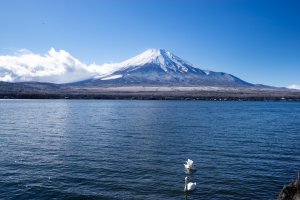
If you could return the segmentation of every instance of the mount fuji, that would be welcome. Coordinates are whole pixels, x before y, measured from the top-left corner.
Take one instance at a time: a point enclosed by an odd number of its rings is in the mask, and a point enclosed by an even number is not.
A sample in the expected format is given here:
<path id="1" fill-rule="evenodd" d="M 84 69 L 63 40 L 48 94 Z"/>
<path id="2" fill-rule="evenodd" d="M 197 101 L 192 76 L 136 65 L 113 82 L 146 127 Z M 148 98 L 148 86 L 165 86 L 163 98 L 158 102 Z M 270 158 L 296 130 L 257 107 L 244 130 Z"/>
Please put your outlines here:
<path id="1" fill-rule="evenodd" d="M 254 85 L 238 78 L 230 74 L 222 72 L 216 72 L 207 70 L 203 70 L 194 66 L 188 62 L 182 59 L 168 51 L 163 49 L 149 49 L 144 52 L 132 58 L 120 63 L 102 65 L 102 70 L 106 72 L 91 79 L 90 79 L 70 84 L 73 85 L 95 86 L 108 85 L 125 86 L 129 85 L 150 86 L 211 86 L 234 87 L 253 87 Z"/>
<path id="2" fill-rule="evenodd" d="M 222 72 L 217 72 L 201 69 L 195 66 L 166 50 L 160 49 L 149 49 L 139 55 L 120 63 L 87 66 L 77 60 L 65 52 L 61 52 L 56 55 L 49 54 L 43 57 L 39 56 L 36 62 L 30 62 L 26 69 L 29 70 L 29 74 L 34 74 L 33 79 L 23 81 L 5 82 L 0 80 L 0 98 L 48 98 L 99 99 L 190 99 L 213 100 L 289 100 L 300 101 L 300 92 L 296 90 L 253 84 L 244 81 L 230 74 Z M 51 69 L 59 69 L 63 67 L 63 80 L 72 80 L 77 79 L 76 82 L 47 82 L 53 79 L 39 79 L 40 73 L 36 74 L 35 71 L 39 72 L 41 67 L 35 68 L 37 63 L 43 64 L 45 69 L 49 64 Z M 20 76 L 19 74 L 9 74 L 18 71 L 10 70 L 3 71 L 12 78 Z M 55 79 L 55 74 L 49 77 Z M 24 78 L 21 75 L 18 80 Z M 34 56 L 30 54 L 30 59 Z"/>

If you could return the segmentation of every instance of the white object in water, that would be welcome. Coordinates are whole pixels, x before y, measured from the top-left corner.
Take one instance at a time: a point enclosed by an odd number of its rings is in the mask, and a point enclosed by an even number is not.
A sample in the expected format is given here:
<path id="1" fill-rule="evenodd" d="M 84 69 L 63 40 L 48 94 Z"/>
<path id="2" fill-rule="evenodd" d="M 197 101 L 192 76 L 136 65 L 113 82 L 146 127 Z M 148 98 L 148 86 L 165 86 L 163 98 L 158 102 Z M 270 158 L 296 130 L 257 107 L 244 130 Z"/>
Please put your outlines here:
<path id="1" fill-rule="evenodd" d="M 188 183 L 188 177 L 185 177 L 185 184 L 184 191 L 186 192 L 195 190 L 196 186 L 196 182 L 193 183 L 191 182 Z"/>
<path id="2" fill-rule="evenodd" d="M 185 169 L 190 170 L 196 170 L 196 166 L 192 163 L 194 163 L 193 160 L 188 159 L 186 162 L 186 164 L 184 164 L 185 168 Z"/>

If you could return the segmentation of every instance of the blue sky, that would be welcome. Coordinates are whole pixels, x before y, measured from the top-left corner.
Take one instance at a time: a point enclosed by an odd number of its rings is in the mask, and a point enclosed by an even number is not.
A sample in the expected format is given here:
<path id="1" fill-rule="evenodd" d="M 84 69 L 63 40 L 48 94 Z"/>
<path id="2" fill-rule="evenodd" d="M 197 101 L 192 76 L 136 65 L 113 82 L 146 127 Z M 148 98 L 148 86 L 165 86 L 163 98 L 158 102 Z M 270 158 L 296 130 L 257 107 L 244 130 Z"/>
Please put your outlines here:
<path id="1" fill-rule="evenodd" d="M 250 82 L 278 86 L 287 86 L 293 84 L 300 84 L 300 1 L 282 0 L 283 1 L 270 0 L 122 0 L 0 0 L 0 55 L 10 55 L 21 49 L 27 49 L 38 54 L 46 54 L 51 47 L 64 50 L 82 62 L 89 64 L 94 63 L 98 64 L 123 61 L 140 53 L 149 48 L 163 48 L 169 51 L 201 68 L 230 73 Z"/>

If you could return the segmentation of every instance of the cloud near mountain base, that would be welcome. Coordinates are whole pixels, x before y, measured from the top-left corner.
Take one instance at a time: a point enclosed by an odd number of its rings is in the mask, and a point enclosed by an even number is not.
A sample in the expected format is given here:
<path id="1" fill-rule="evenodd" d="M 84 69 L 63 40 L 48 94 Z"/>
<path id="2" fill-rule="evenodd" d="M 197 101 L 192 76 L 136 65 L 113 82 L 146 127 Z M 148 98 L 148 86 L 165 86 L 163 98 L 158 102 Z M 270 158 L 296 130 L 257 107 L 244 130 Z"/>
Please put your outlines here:
<path id="1" fill-rule="evenodd" d="M 300 90 L 300 83 L 299 85 L 295 84 L 291 84 L 293 85 L 290 85 L 286 88 L 292 89 L 296 89 Z"/>
<path id="2" fill-rule="evenodd" d="M 13 55 L 8 55 L 0 56 L 0 81 L 14 82 L 31 81 L 45 82 L 58 83 L 63 83 L 74 82 L 91 78 L 95 76 L 99 76 L 101 73 L 100 66 L 94 64 L 92 65 L 87 65 L 81 62 L 77 59 L 70 55 L 67 51 L 63 50 L 56 51 L 54 48 L 52 48 L 44 55 L 35 54 L 27 50 L 20 50 L 17 54 Z"/>

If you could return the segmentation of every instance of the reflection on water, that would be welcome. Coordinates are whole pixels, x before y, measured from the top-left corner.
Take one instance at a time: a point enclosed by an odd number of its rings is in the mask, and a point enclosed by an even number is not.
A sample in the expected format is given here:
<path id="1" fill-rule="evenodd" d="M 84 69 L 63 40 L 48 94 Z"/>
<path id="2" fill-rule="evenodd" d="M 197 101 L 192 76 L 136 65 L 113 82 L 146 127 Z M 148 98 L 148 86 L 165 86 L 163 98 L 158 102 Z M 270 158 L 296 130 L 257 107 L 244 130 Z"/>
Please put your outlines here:
<path id="1" fill-rule="evenodd" d="M 0 101 L 0 149 L 0 199 L 14 198 L 19 199 L 66 199 L 70 198 L 101 199 L 274 199 L 284 184 L 288 183 L 296 171 L 299 171 L 300 159 L 299 141 L 300 137 L 300 104 L 284 102 L 216 102 L 194 101 L 120 101 L 66 100 L 18 100 L 16 101 Z M 188 158 L 193 159 L 197 165 L 197 172 L 188 175 L 198 184 L 196 190 L 187 195 L 183 192 L 185 173 L 183 164 Z"/>

